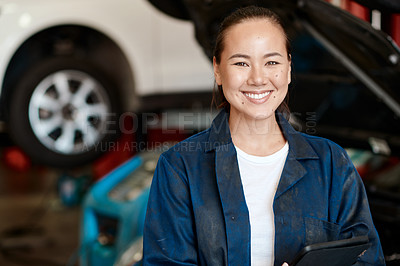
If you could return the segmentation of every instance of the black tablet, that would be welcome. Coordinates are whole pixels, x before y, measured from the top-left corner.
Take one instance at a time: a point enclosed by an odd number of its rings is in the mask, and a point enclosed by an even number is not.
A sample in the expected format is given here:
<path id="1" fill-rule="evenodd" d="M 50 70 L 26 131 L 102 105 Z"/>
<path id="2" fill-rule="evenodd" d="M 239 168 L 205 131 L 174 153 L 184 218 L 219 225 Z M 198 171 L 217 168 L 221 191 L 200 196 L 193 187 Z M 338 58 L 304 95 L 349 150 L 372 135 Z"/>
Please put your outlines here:
<path id="1" fill-rule="evenodd" d="M 305 247 L 302 251 L 298 253 L 294 260 L 288 265 L 292 266 L 309 266 L 313 265 L 336 266 L 349 266 L 355 263 L 360 255 L 369 248 L 371 244 L 369 243 L 368 236 L 360 236 L 352 238 L 334 241 L 319 243 L 310 245 Z"/>

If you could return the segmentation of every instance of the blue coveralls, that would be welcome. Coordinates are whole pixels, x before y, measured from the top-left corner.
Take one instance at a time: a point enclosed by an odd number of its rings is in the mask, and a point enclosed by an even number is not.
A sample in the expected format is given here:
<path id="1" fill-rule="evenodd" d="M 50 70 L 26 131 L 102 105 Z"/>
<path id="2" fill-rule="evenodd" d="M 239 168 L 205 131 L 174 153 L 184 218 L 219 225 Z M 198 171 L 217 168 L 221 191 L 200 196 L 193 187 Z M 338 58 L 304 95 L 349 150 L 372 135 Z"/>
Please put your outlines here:
<path id="1" fill-rule="evenodd" d="M 250 230 L 249 217 L 238 167 L 236 151 L 232 142 L 228 122 L 229 113 L 221 110 L 209 129 L 199 133 L 176 145 L 160 156 L 151 187 L 144 231 L 144 265 L 218 265 L 243 266 L 250 265 Z M 385 265 L 378 235 L 373 224 L 363 183 L 347 154 L 340 146 L 326 139 L 308 135 L 295 131 L 285 118 L 280 114 L 276 114 L 277 120 L 285 137 L 289 144 L 289 152 L 273 203 L 275 218 L 275 265 L 280 265 L 284 262 L 290 262 L 305 245 L 326 241 L 342 239 L 360 235 L 368 235 L 372 245 L 360 259 L 356 265 Z"/>

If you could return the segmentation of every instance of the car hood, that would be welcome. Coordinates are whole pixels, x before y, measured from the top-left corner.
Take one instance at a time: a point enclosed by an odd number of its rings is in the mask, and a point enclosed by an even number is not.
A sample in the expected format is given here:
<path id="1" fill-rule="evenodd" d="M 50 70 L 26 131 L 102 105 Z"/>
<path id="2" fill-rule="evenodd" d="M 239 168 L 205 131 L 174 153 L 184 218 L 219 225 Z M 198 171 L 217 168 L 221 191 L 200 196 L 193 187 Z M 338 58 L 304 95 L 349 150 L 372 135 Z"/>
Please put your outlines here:
<path id="1" fill-rule="evenodd" d="M 368 23 L 335 6 L 321 0 L 267 0 L 263 1 L 251 0 L 232 1 L 228 0 L 180 0 L 179 9 L 175 9 L 175 17 L 189 19 L 194 23 L 197 40 L 210 60 L 219 24 L 225 16 L 240 7 L 250 5 L 264 6 L 276 12 L 283 20 L 292 44 L 292 83 L 289 90 L 293 124 L 301 131 L 330 138 L 346 147 L 371 149 L 375 152 L 379 153 L 400 155 L 400 50 L 389 36 L 381 31 L 375 29 Z M 358 0 L 379 8 L 399 8 L 384 0 Z M 174 15 L 170 10 L 167 14 Z M 164 9 L 158 4 L 158 9 Z"/>

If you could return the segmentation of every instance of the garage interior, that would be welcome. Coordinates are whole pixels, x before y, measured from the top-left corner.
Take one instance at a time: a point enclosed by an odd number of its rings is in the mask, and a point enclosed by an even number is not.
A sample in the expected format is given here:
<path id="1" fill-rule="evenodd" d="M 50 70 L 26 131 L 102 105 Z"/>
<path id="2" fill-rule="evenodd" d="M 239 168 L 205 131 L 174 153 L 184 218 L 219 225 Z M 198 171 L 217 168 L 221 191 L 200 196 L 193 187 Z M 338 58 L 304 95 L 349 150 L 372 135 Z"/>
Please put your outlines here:
<path id="1" fill-rule="evenodd" d="M 43 165 L 32 160 L 10 137 L 5 126 L 1 126 L 0 142 L 0 265 L 11 266 L 37 265 L 43 266 L 80 265 L 81 260 L 86 256 L 86 249 L 82 246 L 83 208 L 85 198 L 97 182 L 103 180 L 106 175 L 133 158 L 141 151 L 153 147 L 165 149 L 172 144 L 206 128 L 216 113 L 209 107 L 212 100 L 211 93 L 194 92 L 191 97 L 196 100 L 188 104 L 185 94 L 174 94 L 152 95 L 141 99 L 142 111 L 146 114 L 125 117 L 124 124 L 126 132 L 120 135 L 118 141 L 103 147 L 104 153 L 90 163 L 67 169 Z M 378 232 L 381 236 L 387 265 L 400 265 L 400 230 L 392 225 L 400 221 L 400 184 L 398 179 L 392 178 L 389 182 L 380 185 L 390 187 L 390 194 L 375 190 L 377 186 L 371 185 L 367 192 L 377 199 L 371 203 L 374 219 L 381 222 L 377 225 Z M 374 159 L 372 164 L 364 165 L 367 159 L 371 159 L 372 153 L 359 153 L 353 150 L 349 150 L 362 177 L 364 173 L 366 182 L 377 176 L 389 175 L 400 177 L 398 150 L 393 150 L 397 156 L 387 156 L 387 144 L 377 139 L 370 139 L 368 149 L 376 149 L 377 153 L 385 156 Z M 400 14 L 394 14 L 390 20 L 382 19 L 382 25 L 396 43 L 400 44 Z M 354 1 L 348 1 L 346 7 L 349 12 L 365 21 L 371 22 L 372 12 Z M 196 120 L 190 129 L 180 130 L 182 121 L 178 114 L 186 113 L 197 114 L 188 118 Z M 349 134 L 358 134 L 365 139 L 369 138 L 359 132 L 343 131 L 337 136 L 344 144 L 349 144 Z M 299 124 L 299 128 L 313 130 L 316 117 L 311 116 L 305 117 L 308 124 Z M 399 127 L 399 120 L 393 118 L 384 129 L 396 131 Z M 323 133 L 329 138 L 334 127 L 320 127 L 317 132 Z M 297 80 L 312 85 L 315 80 L 307 76 L 299 75 Z M 105 248 L 114 243 L 112 237 L 105 235 L 98 241 L 104 241 Z M 161 130 L 160 124 L 167 120 L 170 131 Z M 140 124 L 140 131 L 147 133 L 138 135 L 136 130 L 129 130 Z M 306 112 L 301 105 L 294 108 L 301 114 Z M 342 1 L 330 0 L 329 2 L 343 6 Z M 104 221 L 107 230 L 114 221 Z M 336 118 L 327 116 L 320 123 Z M 108 249 L 99 252 L 105 256 Z M 358 147 L 366 147 L 363 141 Z M 393 142 L 399 143 L 396 137 Z M 384 105 L 380 100 L 379 106 Z M 393 125 L 392 120 L 398 123 Z M 340 92 L 334 96 L 340 96 Z"/>

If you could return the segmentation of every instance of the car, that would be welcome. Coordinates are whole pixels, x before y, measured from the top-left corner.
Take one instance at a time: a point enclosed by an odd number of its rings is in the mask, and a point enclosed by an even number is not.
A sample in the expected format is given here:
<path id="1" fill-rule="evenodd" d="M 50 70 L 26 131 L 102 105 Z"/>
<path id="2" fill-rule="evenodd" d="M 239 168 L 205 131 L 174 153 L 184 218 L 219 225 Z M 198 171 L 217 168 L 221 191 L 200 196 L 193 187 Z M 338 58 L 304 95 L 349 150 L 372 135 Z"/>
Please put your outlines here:
<path id="1" fill-rule="evenodd" d="M 158 10 L 147 0 L 123 0 L 109 1 L 103 0 L 59 1 L 43 0 L 36 1 L 10 0 L 0 0 L 0 119 L 14 141 L 19 146 L 36 162 L 46 165 L 67 168 L 90 162 L 106 149 L 98 147 L 114 141 L 118 135 L 121 122 L 121 113 L 130 112 L 136 114 L 146 107 L 157 108 L 157 103 L 167 102 L 178 97 L 162 98 L 166 95 L 211 92 L 213 84 L 211 65 L 195 40 L 193 26 L 189 21 L 170 16 Z"/>

